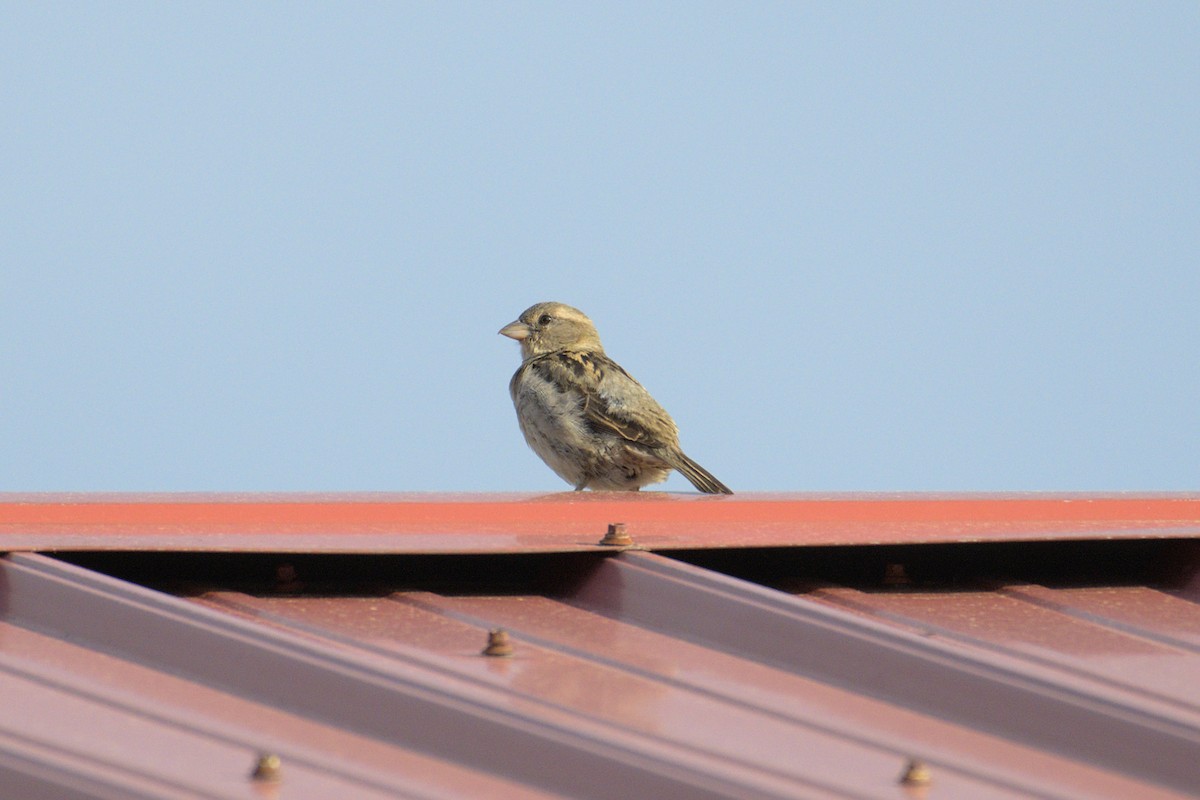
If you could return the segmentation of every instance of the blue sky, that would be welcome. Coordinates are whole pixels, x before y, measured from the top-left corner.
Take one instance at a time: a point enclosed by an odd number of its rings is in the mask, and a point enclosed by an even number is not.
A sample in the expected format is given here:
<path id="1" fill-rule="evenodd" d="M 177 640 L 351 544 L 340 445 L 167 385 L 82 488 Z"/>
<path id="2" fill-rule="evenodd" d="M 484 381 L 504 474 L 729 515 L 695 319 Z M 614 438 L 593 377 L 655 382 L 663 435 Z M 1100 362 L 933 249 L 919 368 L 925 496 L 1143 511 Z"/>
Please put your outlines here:
<path id="1" fill-rule="evenodd" d="M 562 300 L 595 319 L 609 352 L 650 389 L 679 422 L 686 451 L 737 491 L 1194 490 L 1200 488 L 1200 7 L 1193 3 L 616 4 L 149 3 L 7 4 L 0 34 L 2 213 L 0 224 L 0 491 L 549 490 L 567 489 L 523 444 L 506 389 L 518 348 L 495 331 L 537 300 Z M 691 490 L 676 476 L 664 488 Z"/>

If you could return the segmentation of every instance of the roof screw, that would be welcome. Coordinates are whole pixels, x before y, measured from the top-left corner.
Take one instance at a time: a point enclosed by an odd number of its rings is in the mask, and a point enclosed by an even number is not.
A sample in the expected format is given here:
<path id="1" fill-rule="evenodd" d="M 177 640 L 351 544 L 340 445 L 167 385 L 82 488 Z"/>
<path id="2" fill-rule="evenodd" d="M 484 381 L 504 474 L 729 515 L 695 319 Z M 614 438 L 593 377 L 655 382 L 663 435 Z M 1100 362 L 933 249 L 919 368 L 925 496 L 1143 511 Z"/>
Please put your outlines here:
<path id="1" fill-rule="evenodd" d="M 927 765 L 922 761 L 918 759 L 910 759 L 906 765 L 898 781 L 901 785 L 909 787 L 921 787 L 928 786 L 932 781 L 932 775 Z"/>
<path id="2" fill-rule="evenodd" d="M 277 782 L 281 780 L 281 760 L 279 756 L 273 753 L 262 753 L 258 757 L 254 768 L 250 776 L 252 780 L 263 782 Z"/>
<path id="3" fill-rule="evenodd" d="M 892 563 L 885 566 L 883 581 L 883 585 L 892 586 L 907 585 L 912 582 L 903 563 Z"/>
<path id="4" fill-rule="evenodd" d="M 275 576 L 275 591 L 283 593 L 291 593 L 298 592 L 303 589 L 303 584 L 299 579 L 298 572 L 294 565 L 286 563 L 277 566 Z"/>
<path id="5" fill-rule="evenodd" d="M 509 635 L 507 631 L 501 628 L 493 630 L 489 632 L 487 645 L 482 652 L 482 655 L 496 657 L 507 657 L 513 655 L 514 648 Z"/>
<path id="6" fill-rule="evenodd" d="M 625 523 L 613 523 L 608 526 L 607 532 L 604 537 L 600 540 L 599 544 L 605 546 L 630 546 L 634 543 L 631 537 L 627 532 Z"/>

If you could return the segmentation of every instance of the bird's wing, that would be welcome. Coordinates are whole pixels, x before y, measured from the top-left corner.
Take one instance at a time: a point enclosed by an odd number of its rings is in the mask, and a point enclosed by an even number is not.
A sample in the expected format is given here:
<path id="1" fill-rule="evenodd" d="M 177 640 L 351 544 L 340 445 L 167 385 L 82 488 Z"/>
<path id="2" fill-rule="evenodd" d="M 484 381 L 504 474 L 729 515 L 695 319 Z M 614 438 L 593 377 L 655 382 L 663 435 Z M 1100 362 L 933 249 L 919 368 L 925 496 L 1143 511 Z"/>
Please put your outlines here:
<path id="1" fill-rule="evenodd" d="M 531 359 L 529 366 L 539 377 L 551 383 L 559 392 L 573 392 L 582 396 L 585 417 L 593 427 L 609 430 L 628 441 L 649 449 L 674 446 L 677 442 L 677 429 L 672 419 L 643 387 L 615 362 L 602 353 L 583 351 L 560 351 Z"/>

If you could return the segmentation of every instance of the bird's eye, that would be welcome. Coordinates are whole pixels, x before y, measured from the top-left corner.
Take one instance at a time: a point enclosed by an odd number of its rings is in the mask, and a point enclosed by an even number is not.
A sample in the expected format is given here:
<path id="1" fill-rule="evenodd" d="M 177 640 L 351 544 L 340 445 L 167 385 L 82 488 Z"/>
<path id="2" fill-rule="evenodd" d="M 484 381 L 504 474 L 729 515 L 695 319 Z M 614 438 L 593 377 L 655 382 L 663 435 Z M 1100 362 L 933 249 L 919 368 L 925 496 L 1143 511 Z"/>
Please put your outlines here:
<path id="1" fill-rule="evenodd" d="M 546 325 L 550 323 L 552 319 L 551 314 L 543 314 L 538 320 L 538 325 Z"/>

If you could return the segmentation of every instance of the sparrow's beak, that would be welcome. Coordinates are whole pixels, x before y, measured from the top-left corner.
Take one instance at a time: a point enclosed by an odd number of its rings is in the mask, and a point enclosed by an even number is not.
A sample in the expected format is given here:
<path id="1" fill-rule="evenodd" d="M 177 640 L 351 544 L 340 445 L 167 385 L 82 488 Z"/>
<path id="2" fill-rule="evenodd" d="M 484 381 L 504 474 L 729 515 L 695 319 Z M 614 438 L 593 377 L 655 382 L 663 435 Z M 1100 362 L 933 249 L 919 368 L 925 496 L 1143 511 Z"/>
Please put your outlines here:
<path id="1" fill-rule="evenodd" d="M 500 329 L 498 333 L 518 341 L 523 340 L 529 337 L 532 331 L 529 325 L 518 320 L 508 324 Z"/>

